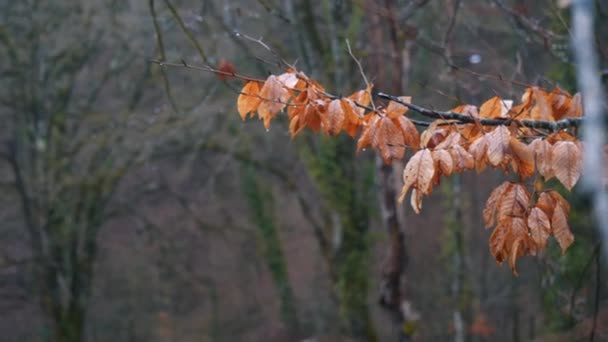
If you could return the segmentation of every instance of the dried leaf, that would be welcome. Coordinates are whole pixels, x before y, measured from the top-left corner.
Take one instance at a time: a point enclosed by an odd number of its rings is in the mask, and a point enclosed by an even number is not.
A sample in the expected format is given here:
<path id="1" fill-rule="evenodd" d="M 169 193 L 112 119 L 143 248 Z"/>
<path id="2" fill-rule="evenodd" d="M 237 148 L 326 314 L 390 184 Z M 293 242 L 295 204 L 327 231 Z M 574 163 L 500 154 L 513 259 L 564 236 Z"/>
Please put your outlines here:
<path id="1" fill-rule="evenodd" d="M 297 86 L 298 82 L 298 78 L 296 74 L 291 72 L 287 72 L 287 73 L 282 74 L 277 77 L 277 80 L 282 83 L 285 87 L 289 89 L 293 89 Z"/>
<path id="2" fill-rule="evenodd" d="M 355 106 L 352 100 L 345 99 L 340 99 L 343 110 L 345 113 L 345 120 L 343 129 L 352 137 L 355 137 L 362 123 L 361 119 L 355 110 Z"/>
<path id="3" fill-rule="evenodd" d="M 488 143 L 487 145 L 486 135 L 482 135 L 473 141 L 469 146 L 468 151 L 473 157 L 475 161 L 475 168 L 478 173 L 483 171 L 486 167 L 488 162 L 487 153 Z"/>
<path id="4" fill-rule="evenodd" d="M 487 154 L 488 160 L 490 164 L 496 167 L 502 163 L 504 158 L 510 152 L 509 143 L 511 134 L 507 127 L 501 125 L 499 126 L 491 132 L 487 134 L 487 145 L 488 143 Z"/>
<path id="5" fill-rule="evenodd" d="M 525 144 L 521 142 L 517 139 L 512 136 L 509 142 L 509 146 L 511 153 L 513 157 L 511 164 L 515 172 L 519 174 L 522 178 L 526 178 L 534 175 L 535 173 L 534 152 L 530 146 Z"/>
<path id="6" fill-rule="evenodd" d="M 551 159 L 555 176 L 568 190 L 571 190 L 580 178 L 582 166 L 582 158 L 580 149 L 575 143 L 568 141 L 559 141 L 553 145 L 551 156 Z"/>
<path id="7" fill-rule="evenodd" d="M 405 152 L 404 136 L 400 128 L 388 117 L 384 116 L 378 121 L 379 125 L 372 139 L 372 145 L 380 151 L 381 156 L 385 163 L 389 164 L 394 159 L 403 159 Z"/>
<path id="8" fill-rule="evenodd" d="M 523 184 L 516 183 L 506 191 L 497 204 L 497 220 L 499 223 L 507 218 L 520 217 L 524 217 L 526 213 L 530 198 L 529 192 Z"/>
<path id="9" fill-rule="evenodd" d="M 530 212 L 527 222 L 530 231 L 530 235 L 532 239 L 540 250 L 544 250 L 546 246 L 548 238 L 551 232 L 551 225 L 550 220 L 546 213 L 542 209 L 538 207 L 534 207 Z"/>
<path id="10" fill-rule="evenodd" d="M 503 224 L 497 226 L 493 231 L 490 237 L 489 242 L 490 251 L 493 256 L 498 264 L 501 265 L 507 258 L 509 254 L 506 247 L 506 244 L 509 233 L 509 227 L 507 224 Z"/>
<path id="11" fill-rule="evenodd" d="M 452 172 L 454 168 L 453 161 L 452 157 L 449 152 L 443 149 L 442 149 L 432 151 L 432 157 L 435 163 L 435 169 L 440 171 L 440 173 L 449 176 Z"/>
<path id="12" fill-rule="evenodd" d="M 257 109 L 261 101 L 261 97 L 258 96 L 260 89 L 259 83 L 254 81 L 250 81 L 244 86 L 239 95 L 237 101 L 237 108 L 240 115 L 243 120 L 246 119 L 248 113 L 254 113 Z"/>
<path id="13" fill-rule="evenodd" d="M 545 91 L 535 87 L 533 89 L 533 93 L 535 104 L 532 108 L 530 112 L 530 118 L 534 120 L 550 121 L 554 121 L 553 111 L 549 101 L 549 96 Z"/>
<path id="14" fill-rule="evenodd" d="M 492 191 L 486 203 L 485 207 L 483 211 L 483 216 L 486 229 L 491 227 L 495 225 L 496 221 L 496 214 L 498 207 L 498 203 L 500 203 L 505 193 L 510 191 L 514 184 L 508 181 L 503 183 Z"/>
<path id="15" fill-rule="evenodd" d="M 411 196 L 410 203 L 412 207 L 416 214 L 420 214 L 422 207 L 422 191 L 417 190 L 419 189 L 414 188 L 412 191 Z"/>
<path id="16" fill-rule="evenodd" d="M 288 91 L 277 77 L 271 74 L 266 81 L 259 94 L 262 100 L 258 107 L 258 115 L 264 122 L 264 127 L 269 128 L 271 120 L 285 107 L 290 97 L 290 95 Z"/>
<path id="17" fill-rule="evenodd" d="M 474 168 L 475 162 L 472 155 L 460 145 L 454 145 L 448 150 L 451 155 L 454 162 L 454 172 L 461 172 L 465 170 Z"/>
<path id="18" fill-rule="evenodd" d="M 573 242 L 574 238 L 567 221 L 567 214 L 562 206 L 558 206 L 555 207 L 551 221 L 552 231 L 554 236 L 558 242 L 562 250 L 563 254 Z"/>
<path id="19" fill-rule="evenodd" d="M 544 139 L 538 138 L 533 141 L 529 145 L 534 152 L 535 158 L 536 167 L 540 175 L 541 175 L 547 180 L 554 176 L 553 168 L 553 164 L 551 158 L 552 151 L 552 146 L 549 142 Z"/>
<path id="20" fill-rule="evenodd" d="M 389 103 L 386 109 L 386 115 L 391 118 L 397 118 L 404 115 L 408 110 L 409 109 L 405 106 L 397 102 L 393 101 L 389 101 Z M 400 100 L 406 103 L 411 103 L 411 97 L 407 96 L 402 96 L 398 98 L 400 99 Z"/>
<path id="21" fill-rule="evenodd" d="M 346 114 L 344 111 L 341 101 L 337 99 L 331 101 L 327 107 L 327 120 L 328 124 L 326 128 L 327 132 L 331 135 L 338 135 L 342 129 L 346 118 Z"/>
<path id="22" fill-rule="evenodd" d="M 479 110 L 479 117 L 484 118 L 498 118 L 502 116 L 503 110 L 503 104 L 501 99 L 497 95 L 488 100 L 482 104 Z"/>
<path id="23" fill-rule="evenodd" d="M 425 194 L 430 194 L 430 186 L 435 172 L 434 163 L 430 149 L 422 149 L 417 152 L 411 157 L 406 166 L 403 173 L 403 178 L 404 184 L 399 201 L 402 203 L 403 199 L 410 187 L 414 188 Z"/>
<path id="24" fill-rule="evenodd" d="M 403 135 L 405 145 L 409 146 L 413 148 L 418 148 L 420 144 L 420 136 L 418 131 L 413 123 L 406 117 L 402 115 L 395 119 L 393 119 L 393 122 L 400 127 Z"/>

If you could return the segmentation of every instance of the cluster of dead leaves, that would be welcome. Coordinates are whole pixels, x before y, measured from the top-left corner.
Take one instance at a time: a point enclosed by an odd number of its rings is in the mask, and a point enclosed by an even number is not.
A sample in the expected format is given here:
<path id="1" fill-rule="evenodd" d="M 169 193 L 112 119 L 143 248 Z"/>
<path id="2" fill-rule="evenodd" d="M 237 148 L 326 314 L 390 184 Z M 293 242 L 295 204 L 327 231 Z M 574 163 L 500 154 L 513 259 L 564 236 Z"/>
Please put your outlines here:
<path id="1" fill-rule="evenodd" d="M 500 169 L 519 176 L 520 183 L 507 182 L 495 189 L 488 201 L 484 215 L 487 227 L 496 226 L 490 240 L 490 249 L 499 264 L 509 258 L 514 273 L 516 258 L 526 254 L 535 254 L 545 248 L 548 236 L 553 235 L 564 251 L 574 240 L 567 223 L 569 205 L 557 192 L 538 189 L 531 195 L 522 182 L 527 178 L 536 176 L 546 180 L 555 178 L 571 191 L 581 175 L 582 146 L 571 129 L 552 132 L 546 129 L 529 127 L 523 124 L 525 120 L 553 122 L 567 118 L 576 118 L 582 115 L 581 96 L 577 94 L 573 96 L 558 88 L 548 91 L 535 87 L 526 89 L 519 104 L 513 106 L 513 101 L 493 97 L 480 106 L 462 105 L 449 111 L 468 117 L 468 121 L 435 119 L 421 134 L 407 115 L 410 97 L 400 97 L 398 101 L 390 101 L 386 107 L 376 107 L 371 101 L 371 85 L 348 96 L 339 98 L 329 95 L 322 86 L 301 72 L 291 69 L 279 76 L 271 75 L 264 81 L 248 81 L 237 100 L 238 111 L 243 119 L 256 113 L 267 129 L 279 112 L 286 111 L 290 120 L 289 131 L 293 137 L 307 127 L 315 132 L 320 131 L 332 136 L 345 132 L 354 139 L 361 130 L 356 150 L 375 149 L 386 163 L 404 158 L 409 148 L 413 154 L 406 164 L 403 174 L 404 184 L 399 201 L 403 200 L 411 188 L 411 206 L 417 214 L 421 211 L 423 196 L 428 196 L 444 176 L 473 169 L 480 172 L 488 168 Z M 530 204 L 531 198 L 535 199 L 535 204 Z"/>
<path id="2" fill-rule="evenodd" d="M 293 137 L 307 127 L 315 132 L 320 131 L 333 136 L 343 131 L 355 138 L 361 128 L 362 132 L 358 142 L 358 151 L 370 147 L 378 150 L 387 164 L 394 159 L 403 159 L 407 147 L 419 149 L 419 132 L 411 121 L 404 115 L 408 108 L 396 102 L 391 101 L 386 108 L 369 109 L 371 98 L 371 84 L 367 89 L 360 90 L 347 97 L 337 98 L 328 95 L 322 86 L 302 73 L 294 70 L 290 70 L 279 76 L 270 75 L 265 82 L 249 81 L 241 91 L 237 101 L 238 112 L 244 119 L 257 113 L 267 129 L 278 113 L 286 109 L 290 120 L 289 131 Z M 410 102 L 408 97 L 401 97 L 402 101 Z"/>
<path id="3" fill-rule="evenodd" d="M 559 244 L 563 252 L 573 243 L 574 237 L 569 228 L 568 221 L 570 207 L 566 200 L 555 190 L 543 191 L 537 196 L 535 203 L 531 203 L 532 197 L 524 185 L 519 183 L 504 182 L 492 192 L 486 203 L 483 213 L 486 228 L 495 227 L 489 241 L 491 253 L 500 265 L 508 258 L 511 269 L 517 275 L 515 266 L 517 258 L 527 254 L 534 255 L 539 251 L 543 251 L 546 247 L 549 236 L 553 235 Z"/>

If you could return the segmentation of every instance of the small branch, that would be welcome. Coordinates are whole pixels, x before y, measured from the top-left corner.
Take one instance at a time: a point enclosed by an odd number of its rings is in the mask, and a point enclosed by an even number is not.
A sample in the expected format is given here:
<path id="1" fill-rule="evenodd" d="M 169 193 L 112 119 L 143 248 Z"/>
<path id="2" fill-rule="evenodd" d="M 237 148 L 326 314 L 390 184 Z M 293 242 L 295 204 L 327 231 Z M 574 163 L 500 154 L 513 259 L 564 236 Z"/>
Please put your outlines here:
<path id="1" fill-rule="evenodd" d="M 582 118 L 569 118 L 554 122 L 550 121 L 530 120 L 498 119 L 475 118 L 471 116 L 453 112 L 445 112 L 432 110 L 413 104 L 405 102 L 397 97 L 383 93 L 378 93 L 377 95 L 382 98 L 389 99 L 407 107 L 412 110 L 417 112 L 424 116 L 435 119 L 455 120 L 457 124 L 479 123 L 484 126 L 491 126 L 508 125 L 514 122 L 529 128 L 540 129 L 544 129 L 553 132 L 572 127 L 579 127 L 582 123 Z"/>
<path id="2" fill-rule="evenodd" d="M 263 42 L 262 38 L 256 39 L 249 36 L 245 34 L 243 34 L 239 32 L 235 32 L 235 36 L 237 37 L 241 37 L 245 39 L 255 43 L 261 46 L 272 54 L 280 63 L 289 68 L 294 68 L 293 65 L 289 64 L 287 61 L 280 57 L 279 53 L 277 52 L 264 42 Z"/>
<path id="3" fill-rule="evenodd" d="M 154 0 L 149 0 L 149 9 L 152 16 L 156 37 L 159 55 L 161 60 L 165 62 L 166 56 L 164 44 L 162 32 L 160 26 L 155 8 Z M 170 104 L 172 108 L 175 113 L 179 113 L 180 111 L 176 101 L 172 93 L 169 80 L 165 70 L 161 67 L 161 73 L 163 80 L 163 85 L 168 98 Z"/>
<path id="4" fill-rule="evenodd" d="M 179 63 L 173 62 L 168 62 L 156 60 L 151 60 L 148 62 L 160 65 L 160 66 L 179 67 L 213 73 L 218 75 L 231 76 L 244 80 L 248 81 L 263 82 L 267 80 L 252 77 L 236 73 L 223 71 L 212 67 L 208 65 L 198 66 L 189 64 L 183 60 Z"/>
<path id="5" fill-rule="evenodd" d="M 187 28 L 181 17 L 174 6 L 173 6 L 169 0 L 164 0 L 165 4 L 169 9 L 172 15 L 177 22 L 180 28 L 187 37 L 191 43 L 196 49 L 198 51 L 199 55 L 205 63 L 209 64 L 209 60 L 201 45 L 200 44 L 193 35 L 191 31 Z"/>
<path id="6" fill-rule="evenodd" d="M 370 85 L 368 80 L 365 74 L 361 64 L 359 60 L 355 57 L 353 53 L 348 39 L 346 39 L 346 43 L 348 50 L 349 54 L 353 60 L 354 60 L 357 65 L 360 72 L 360 74 L 365 83 L 366 87 L 366 89 L 370 89 Z M 370 102 L 372 106 L 372 110 L 376 112 L 376 108 L 370 93 L 370 97 L 371 101 Z"/>

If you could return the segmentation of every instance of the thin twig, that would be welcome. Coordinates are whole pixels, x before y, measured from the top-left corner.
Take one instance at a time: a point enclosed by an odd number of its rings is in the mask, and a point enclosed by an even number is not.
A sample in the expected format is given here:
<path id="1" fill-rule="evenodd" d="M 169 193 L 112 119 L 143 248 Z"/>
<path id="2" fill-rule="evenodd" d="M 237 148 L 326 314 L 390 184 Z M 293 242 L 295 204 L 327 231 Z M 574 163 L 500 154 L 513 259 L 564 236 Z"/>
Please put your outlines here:
<path id="1" fill-rule="evenodd" d="M 266 80 L 244 75 L 238 73 L 230 72 L 223 71 L 212 67 L 208 65 L 204 65 L 200 66 L 190 64 L 183 60 L 179 63 L 175 62 L 168 62 L 160 60 L 151 60 L 148 62 L 163 66 L 176 67 L 180 67 L 213 73 L 218 75 L 231 76 L 244 80 L 249 81 L 261 82 L 265 82 Z"/>
<path id="2" fill-rule="evenodd" d="M 276 51 L 263 41 L 261 37 L 257 39 L 249 36 L 245 34 L 238 32 L 234 33 L 236 37 L 241 37 L 245 39 L 255 43 L 261 46 L 268 51 L 281 63 L 278 64 L 282 64 L 286 67 L 295 69 L 294 66 L 289 63 L 281 57 L 280 56 L 278 52 Z"/>
<path id="3" fill-rule="evenodd" d="M 187 37 L 193 46 L 195 47 L 203 61 L 209 65 L 209 60 L 201 45 L 200 44 L 193 35 L 191 31 L 187 28 L 181 17 L 175 8 L 169 0 L 164 0 L 165 4 L 169 9 L 172 15 L 177 22 L 180 28 L 184 33 Z"/>
<path id="4" fill-rule="evenodd" d="M 166 56 L 162 32 L 158 20 L 157 14 L 155 9 L 154 0 L 149 0 L 149 9 L 152 16 L 156 37 L 160 58 L 163 63 L 166 59 Z M 161 67 L 161 73 L 163 80 L 163 85 L 168 98 L 170 104 L 172 108 L 175 113 L 179 113 L 180 111 L 176 101 L 172 93 L 169 80 L 165 70 Z"/>
<path id="5" fill-rule="evenodd" d="M 349 54 L 353 60 L 354 60 L 358 67 L 361 76 L 366 85 L 366 89 L 370 89 L 370 84 L 365 74 L 362 66 L 359 60 L 355 57 L 353 53 L 348 39 L 345 40 Z M 370 102 L 374 111 L 377 110 L 370 93 Z"/>

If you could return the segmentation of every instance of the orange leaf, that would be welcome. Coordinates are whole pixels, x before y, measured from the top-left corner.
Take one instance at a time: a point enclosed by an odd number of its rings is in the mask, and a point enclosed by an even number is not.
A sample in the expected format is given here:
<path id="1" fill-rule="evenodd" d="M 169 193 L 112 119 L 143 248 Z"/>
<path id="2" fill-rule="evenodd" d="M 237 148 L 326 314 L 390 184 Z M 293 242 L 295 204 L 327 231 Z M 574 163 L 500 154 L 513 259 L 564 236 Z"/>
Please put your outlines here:
<path id="1" fill-rule="evenodd" d="M 335 99 L 330 102 L 327 108 L 328 127 L 325 127 L 330 135 L 338 135 L 342 128 L 343 128 L 346 117 L 342 104 L 340 100 Z"/>
<path id="2" fill-rule="evenodd" d="M 570 230 L 567 219 L 567 214 L 564 210 L 563 207 L 559 205 L 555 207 L 551 221 L 552 231 L 554 236 L 558 242 L 562 250 L 563 254 L 567 249 L 574 241 L 574 237 Z"/>
<path id="3" fill-rule="evenodd" d="M 559 141 L 553 145 L 551 156 L 555 177 L 570 191 L 580 178 L 582 165 L 582 158 L 580 149 L 574 142 L 566 141 Z"/>
<path id="4" fill-rule="evenodd" d="M 385 116 L 378 121 L 379 125 L 372 139 L 372 145 L 379 150 L 382 157 L 385 163 L 389 164 L 392 159 L 402 159 L 405 153 L 404 136 L 401 130 L 391 119 Z"/>
<path id="5" fill-rule="evenodd" d="M 430 149 L 422 149 L 417 152 L 411 157 L 406 166 L 403 173 L 403 177 L 404 185 L 399 200 L 401 203 L 410 187 L 416 188 L 420 192 L 428 195 L 430 191 L 431 182 L 433 178 L 435 171 L 434 163 Z"/>
<path id="6" fill-rule="evenodd" d="M 352 100 L 344 99 L 340 99 L 343 110 L 345 113 L 345 120 L 343 129 L 352 137 L 355 137 L 362 122 L 360 117 L 355 110 L 355 106 Z"/>
<path id="7" fill-rule="evenodd" d="M 527 209 L 530 198 L 530 196 L 525 186 L 521 184 L 516 183 L 506 191 L 497 204 L 497 219 L 499 223 L 504 219 L 515 217 L 524 217 Z"/>
<path id="8" fill-rule="evenodd" d="M 517 139 L 513 137 L 510 138 L 509 145 L 513 158 L 511 164 L 515 172 L 519 174 L 522 178 L 533 176 L 535 173 L 534 152 L 531 147 L 521 142 Z"/>
<path id="9" fill-rule="evenodd" d="M 484 118 L 497 118 L 502 117 L 504 107 L 501 99 L 497 95 L 488 100 L 482 104 L 479 110 L 479 117 Z"/>
<path id="10" fill-rule="evenodd" d="M 501 125 L 488 134 L 487 141 L 488 145 L 487 154 L 488 159 L 491 165 L 496 166 L 500 165 L 505 157 L 509 152 L 510 130 L 506 127 Z"/>
<path id="11" fill-rule="evenodd" d="M 507 181 L 502 183 L 499 187 L 495 188 L 490 195 L 486 203 L 485 207 L 483 211 L 483 216 L 486 229 L 494 226 L 496 222 L 496 214 L 498 206 L 497 206 L 501 201 L 505 193 L 509 191 L 513 187 L 513 183 Z"/>
<path id="12" fill-rule="evenodd" d="M 386 115 L 391 118 L 397 118 L 404 115 L 408 110 L 409 109 L 405 106 L 399 103 L 394 101 L 390 101 L 386 109 Z M 400 100 L 406 103 L 411 103 L 411 97 L 407 96 L 402 96 L 398 98 L 400 99 Z"/>
<path id="13" fill-rule="evenodd" d="M 264 122 L 264 127 L 269 128 L 271 120 L 285 107 L 290 97 L 290 94 L 281 81 L 275 76 L 271 74 L 266 81 L 259 94 L 262 100 L 258 107 L 258 115 Z"/>
<path id="14" fill-rule="evenodd" d="M 243 120 L 246 119 L 248 113 L 254 113 L 257 109 L 261 101 L 261 99 L 258 95 L 260 91 L 259 83 L 254 81 L 250 81 L 244 86 L 239 95 L 237 101 L 237 108 L 240 115 Z"/>
<path id="15" fill-rule="evenodd" d="M 547 180 L 554 176 L 553 168 L 553 164 L 551 160 L 551 155 L 552 145 L 548 141 L 544 139 L 538 138 L 533 141 L 529 145 L 534 152 L 536 165 L 539 173 Z"/>
<path id="16" fill-rule="evenodd" d="M 435 169 L 440 171 L 442 175 L 443 174 L 447 176 L 451 175 L 454 168 L 453 161 L 452 157 L 449 152 L 443 149 L 442 149 L 432 151 L 432 157 L 435 163 Z"/>
<path id="17" fill-rule="evenodd" d="M 499 225 L 495 228 L 490 237 L 489 242 L 490 251 L 493 256 L 498 264 L 502 264 L 507 258 L 509 254 L 505 245 L 509 234 L 509 227 L 505 224 Z"/>
<path id="18" fill-rule="evenodd" d="M 487 135 L 482 135 L 474 140 L 469 146 L 469 151 L 473 157 L 475 161 L 475 168 L 478 173 L 483 171 L 486 167 L 488 162 L 487 154 L 487 150 L 488 146 L 486 138 Z"/>
<path id="19" fill-rule="evenodd" d="M 545 212 L 541 209 L 535 206 L 530 212 L 527 222 L 530 231 L 530 235 L 532 239 L 540 250 L 544 250 L 546 246 L 548 238 L 551 232 L 551 224 L 549 218 Z"/>
<path id="20" fill-rule="evenodd" d="M 548 95 L 545 91 L 538 88 L 534 86 L 533 93 L 535 103 L 530 112 L 530 117 L 534 120 L 550 121 L 554 121 L 553 111 L 550 103 Z"/>
<path id="21" fill-rule="evenodd" d="M 418 131 L 415 126 L 411 121 L 411 120 L 406 117 L 402 115 L 395 119 L 393 119 L 393 122 L 400 127 L 403 135 L 405 145 L 409 146 L 413 148 L 418 148 L 420 144 L 420 136 Z"/>
<path id="22" fill-rule="evenodd" d="M 454 172 L 461 172 L 465 170 L 475 168 L 475 162 L 472 155 L 460 145 L 455 145 L 448 149 L 448 150 L 451 155 L 454 162 Z"/>

